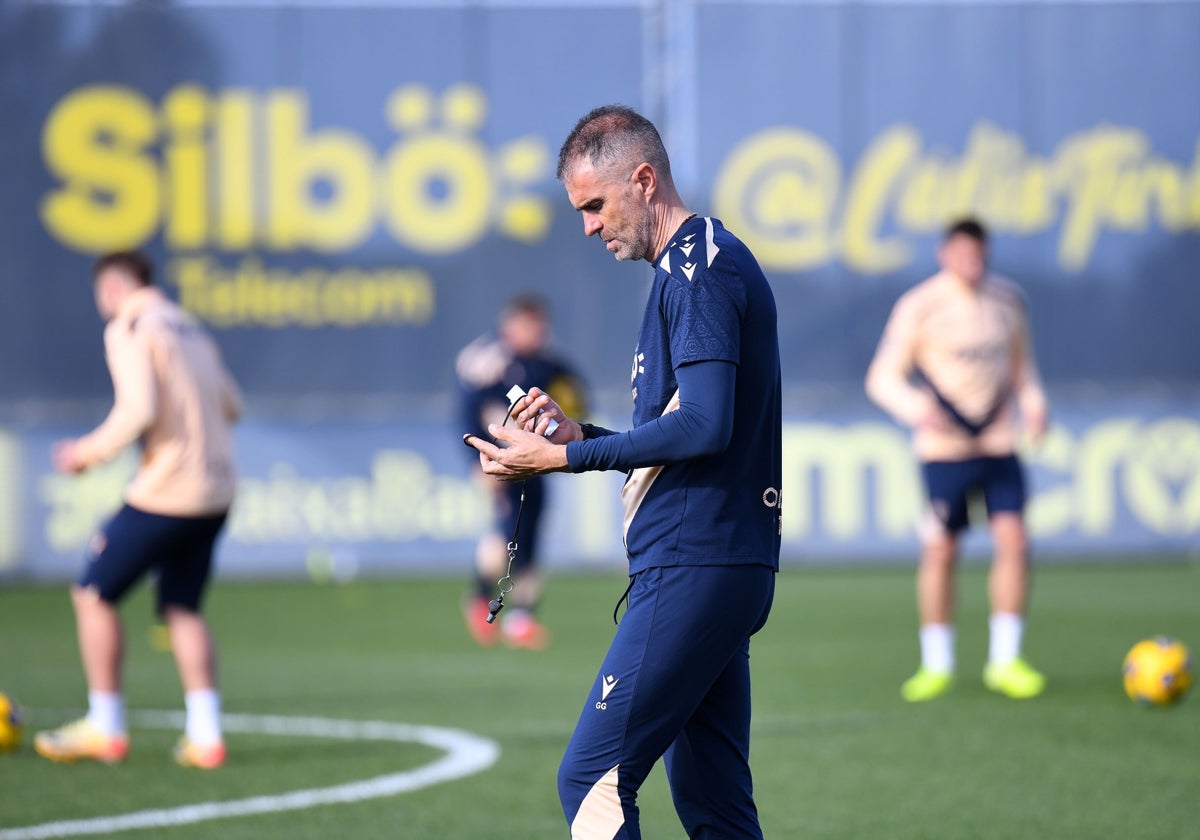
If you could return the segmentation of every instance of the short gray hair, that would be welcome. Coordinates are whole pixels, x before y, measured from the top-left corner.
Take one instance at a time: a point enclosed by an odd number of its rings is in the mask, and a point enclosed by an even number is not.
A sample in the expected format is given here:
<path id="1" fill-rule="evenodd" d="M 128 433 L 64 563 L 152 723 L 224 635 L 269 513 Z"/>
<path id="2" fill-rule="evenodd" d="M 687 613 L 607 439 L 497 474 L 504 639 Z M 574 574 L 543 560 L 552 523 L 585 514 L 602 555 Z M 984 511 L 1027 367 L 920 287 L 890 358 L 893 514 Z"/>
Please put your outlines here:
<path id="1" fill-rule="evenodd" d="M 597 107 L 579 120 L 560 148 L 556 176 L 557 180 L 564 180 L 580 159 L 586 158 L 601 175 L 608 175 L 615 169 L 633 168 L 643 163 L 649 163 L 660 177 L 672 184 L 670 162 L 658 131 L 652 123 L 629 107 L 615 104 Z"/>

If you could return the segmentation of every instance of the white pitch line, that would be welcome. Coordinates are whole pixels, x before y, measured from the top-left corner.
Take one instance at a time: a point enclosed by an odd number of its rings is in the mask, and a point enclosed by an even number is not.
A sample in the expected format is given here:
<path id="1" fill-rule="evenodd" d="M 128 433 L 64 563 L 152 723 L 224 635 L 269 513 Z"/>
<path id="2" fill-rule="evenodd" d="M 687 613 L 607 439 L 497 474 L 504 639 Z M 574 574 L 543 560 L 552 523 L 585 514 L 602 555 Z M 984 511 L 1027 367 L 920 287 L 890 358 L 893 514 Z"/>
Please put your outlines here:
<path id="1" fill-rule="evenodd" d="M 462 730 L 388 722 L 234 714 L 222 716 L 223 730 L 232 732 L 339 739 L 422 743 L 446 753 L 433 763 L 401 772 L 338 785 L 228 801 L 204 802 L 172 808 L 140 811 L 115 816 L 57 822 L 0 830 L 0 840 L 35 840 L 149 828 L 170 827 L 223 818 L 304 809 L 326 804 L 349 803 L 404 793 L 481 772 L 497 762 L 501 749 L 494 741 Z M 146 712 L 134 715 L 134 724 L 146 728 L 182 728 L 185 720 L 181 712 Z"/>

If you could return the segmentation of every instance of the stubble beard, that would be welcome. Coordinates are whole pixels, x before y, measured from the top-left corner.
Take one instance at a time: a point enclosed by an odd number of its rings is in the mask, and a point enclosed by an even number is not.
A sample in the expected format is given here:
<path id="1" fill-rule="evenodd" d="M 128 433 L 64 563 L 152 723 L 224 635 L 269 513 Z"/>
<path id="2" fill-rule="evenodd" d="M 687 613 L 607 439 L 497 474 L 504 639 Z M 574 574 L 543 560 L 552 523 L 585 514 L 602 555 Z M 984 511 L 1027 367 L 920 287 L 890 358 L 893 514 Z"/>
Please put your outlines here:
<path id="1" fill-rule="evenodd" d="M 629 235 L 616 237 L 620 243 L 618 248 L 614 253 L 615 258 L 619 261 L 650 259 L 655 255 L 649 253 L 653 240 L 653 226 L 651 214 L 643 209 L 631 225 Z"/>

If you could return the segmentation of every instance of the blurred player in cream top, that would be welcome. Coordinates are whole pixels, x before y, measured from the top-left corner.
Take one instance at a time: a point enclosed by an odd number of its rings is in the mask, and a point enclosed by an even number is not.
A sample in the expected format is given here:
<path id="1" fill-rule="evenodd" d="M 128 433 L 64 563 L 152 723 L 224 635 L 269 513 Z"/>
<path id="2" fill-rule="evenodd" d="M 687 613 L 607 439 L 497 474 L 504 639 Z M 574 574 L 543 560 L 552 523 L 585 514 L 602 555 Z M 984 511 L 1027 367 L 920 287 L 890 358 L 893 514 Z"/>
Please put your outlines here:
<path id="1" fill-rule="evenodd" d="M 35 750 L 50 761 L 72 762 L 85 759 L 114 763 L 124 760 L 129 750 L 122 685 L 123 633 L 118 606 L 141 578 L 153 572 L 157 613 L 166 626 L 185 695 L 186 723 L 173 755 L 183 766 L 213 769 L 225 763 L 215 645 L 201 610 L 212 568 L 213 552 L 235 495 L 235 478 L 231 425 L 241 412 L 241 397 L 214 344 L 202 326 L 154 286 L 152 265 L 141 253 L 121 252 L 100 257 L 92 271 L 96 308 L 107 323 L 103 342 L 114 389 L 114 404 L 106 419 L 88 435 L 56 443 L 52 457 L 58 471 L 77 473 L 109 460 L 135 442 L 141 442 L 142 464 L 125 493 L 125 505 L 89 540 L 83 569 L 71 592 L 88 691 L 88 716 L 35 737 Z"/>
<path id="2" fill-rule="evenodd" d="M 989 586 L 991 607 L 989 659 L 983 679 L 989 688 L 1015 698 L 1035 697 L 1044 688 L 1044 678 L 1020 657 L 1029 574 L 1023 512 L 1026 496 L 1024 476 L 1015 452 L 1023 427 L 1035 443 L 1045 434 L 1048 404 L 1036 368 L 1024 298 L 1015 285 L 988 272 L 988 234 L 977 221 L 968 219 L 950 226 L 937 253 L 941 271 L 904 294 L 895 305 L 866 378 L 867 394 L 900 422 L 914 429 L 914 444 L 929 497 L 929 511 L 921 531 L 922 553 L 917 585 L 922 663 L 919 671 L 901 687 L 905 699 L 918 702 L 938 696 L 951 688 L 954 668 L 953 585 L 959 535 L 967 526 L 971 497 L 983 495 L 995 551 Z"/>
<path id="3" fill-rule="evenodd" d="M 203 515 L 226 511 L 233 501 L 235 486 L 231 425 L 241 413 L 241 397 L 210 336 L 191 316 L 152 285 L 127 286 L 122 268 L 107 268 L 95 281 L 96 307 L 108 322 L 104 334 L 106 359 L 114 387 L 114 405 L 104 422 L 89 434 L 56 447 L 56 460 L 64 470 L 77 472 L 109 460 L 137 441 L 142 441 L 141 466 L 125 493 L 126 502 L 146 512 L 178 516 Z"/>
<path id="4" fill-rule="evenodd" d="M 894 308 L 867 377 L 867 390 L 872 399 L 898 420 L 914 429 L 914 448 L 918 457 L 926 461 L 959 460 L 981 456 L 1002 456 L 1014 453 L 1020 434 L 1019 419 L 1034 438 L 1041 438 L 1046 425 L 1046 400 L 1034 360 L 1023 294 L 1013 284 L 972 264 L 970 254 L 953 241 L 943 246 L 943 259 L 949 263 L 968 262 L 965 269 L 946 268 L 903 295 Z"/>

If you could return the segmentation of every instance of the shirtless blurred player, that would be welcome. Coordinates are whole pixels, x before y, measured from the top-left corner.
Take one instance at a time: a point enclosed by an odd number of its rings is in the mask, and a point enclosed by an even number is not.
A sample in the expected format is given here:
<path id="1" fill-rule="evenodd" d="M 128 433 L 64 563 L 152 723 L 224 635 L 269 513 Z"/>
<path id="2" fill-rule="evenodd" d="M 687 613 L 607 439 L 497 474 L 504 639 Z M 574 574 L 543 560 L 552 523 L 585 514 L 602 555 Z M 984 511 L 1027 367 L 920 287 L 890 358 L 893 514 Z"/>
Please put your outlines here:
<path id="1" fill-rule="evenodd" d="M 911 702 L 933 699 L 952 688 L 954 669 L 954 579 L 959 535 L 968 525 L 968 497 L 983 492 L 995 554 L 988 583 L 991 606 L 989 656 L 983 679 L 988 688 L 1014 698 L 1030 698 L 1041 694 L 1046 680 L 1020 656 L 1030 572 L 1023 515 L 1026 493 L 1022 469 L 1015 454 L 1019 430 L 1015 409 L 1035 443 L 1041 439 L 1047 426 L 1047 404 L 1034 359 L 1024 297 L 1012 283 L 988 273 L 988 234 L 979 222 L 967 218 L 949 227 L 937 254 L 942 271 L 905 293 L 894 307 L 866 379 L 867 394 L 898 421 L 913 428 L 915 448 L 931 504 L 921 531 L 922 553 L 917 582 L 921 659 L 920 670 L 902 685 L 902 697 Z"/>
<path id="2" fill-rule="evenodd" d="M 124 252 L 103 256 L 92 270 L 96 305 L 107 324 L 104 334 L 106 358 L 114 386 L 114 404 L 104 423 L 82 438 L 58 442 L 52 455 L 57 470 L 76 474 L 111 459 L 137 440 L 143 445 L 140 469 L 124 493 L 124 505 L 89 543 L 87 563 L 71 593 L 89 696 L 87 717 L 35 737 L 36 752 L 54 761 L 96 760 L 112 764 L 125 759 L 129 748 L 121 683 L 123 640 L 118 604 L 147 571 L 157 572 L 157 610 L 166 625 L 186 698 L 186 727 L 175 749 L 175 760 L 185 766 L 215 768 L 225 761 L 214 645 L 199 608 L 211 571 L 213 548 L 234 497 L 235 479 L 231 426 L 241 412 L 241 397 L 211 338 L 198 323 L 153 285 L 152 266 L 140 253 Z"/>

